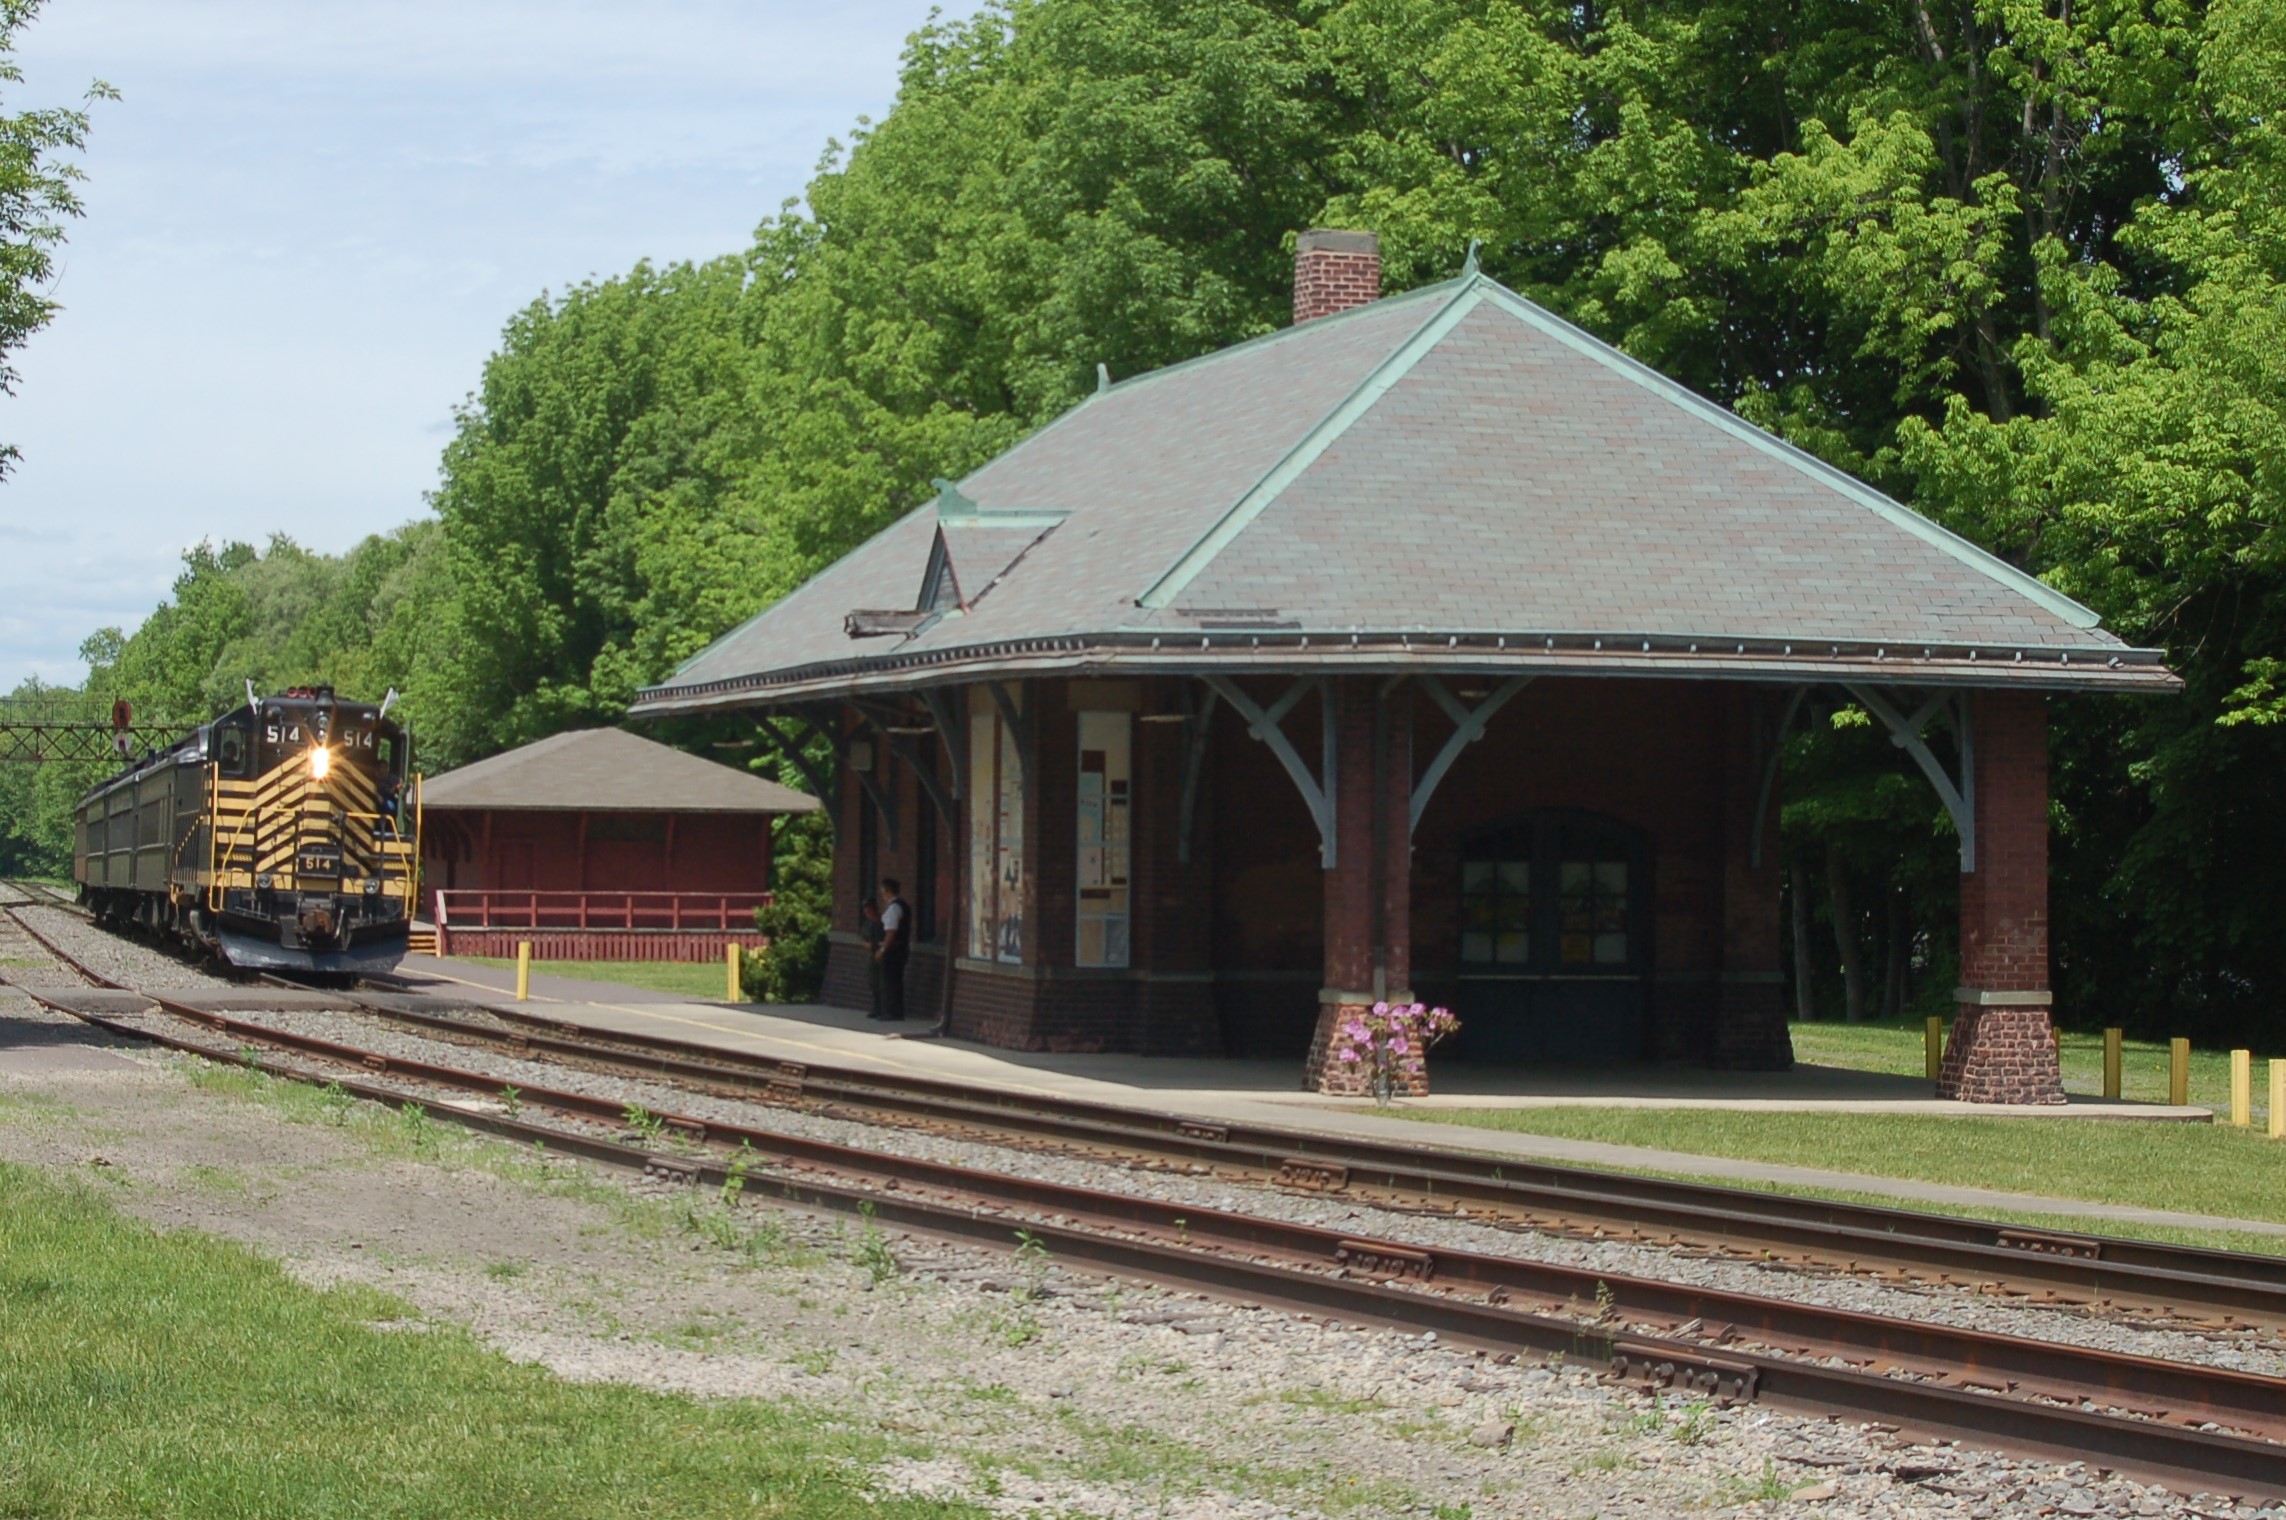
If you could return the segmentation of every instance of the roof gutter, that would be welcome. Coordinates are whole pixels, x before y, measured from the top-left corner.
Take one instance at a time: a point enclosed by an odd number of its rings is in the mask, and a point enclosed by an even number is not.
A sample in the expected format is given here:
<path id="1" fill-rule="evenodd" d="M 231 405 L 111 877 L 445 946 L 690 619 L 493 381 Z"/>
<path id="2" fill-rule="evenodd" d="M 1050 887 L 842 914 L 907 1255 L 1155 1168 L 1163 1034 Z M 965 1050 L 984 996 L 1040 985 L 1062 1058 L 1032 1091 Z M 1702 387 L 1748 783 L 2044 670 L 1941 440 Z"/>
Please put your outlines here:
<path id="1" fill-rule="evenodd" d="M 1522 633 L 1282 630 L 1237 632 L 1122 632 L 1039 638 L 808 665 L 718 680 L 656 687 L 640 692 L 630 717 L 792 704 L 871 691 L 908 690 L 1023 675 L 1124 673 L 1173 675 L 1296 672 L 1401 674 L 1437 672 L 1749 681 L 1776 684 L 1848 681 L 1931 686 L 2170 694 L 2183 686 L 2158 651 L 2112 645 L 2054 648 L 1977 645 L 1902 645 L 1635 633 Z"/>

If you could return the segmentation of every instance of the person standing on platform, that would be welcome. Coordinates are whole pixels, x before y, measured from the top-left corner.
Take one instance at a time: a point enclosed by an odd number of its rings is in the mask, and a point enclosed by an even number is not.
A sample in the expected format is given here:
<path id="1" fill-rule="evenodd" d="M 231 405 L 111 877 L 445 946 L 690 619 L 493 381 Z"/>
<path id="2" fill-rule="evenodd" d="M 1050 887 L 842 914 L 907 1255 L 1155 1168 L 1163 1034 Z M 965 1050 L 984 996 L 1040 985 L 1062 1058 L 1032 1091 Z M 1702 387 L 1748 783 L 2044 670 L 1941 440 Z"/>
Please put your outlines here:
<path id="1" fill-rule="evenodd" d="M 869 1020 L 884 1020 L 883 991 L 883 968 L 879 953 L 884 937 L 879 905 L 871 899 L 862 899 L 860 905 L 860 937 L 866 948 L 869 998 Z"/>
<path id="2" fill-rule="evenodd" d="M 909 911 L 901 897 L 901 884 L 896 878 L 883 878 L 880 886 L 882 942 L 875 954 L 881 970 L 883 1018 L 887 1021 L 901 1021 L 905 1018 L 904 976 L 909 950 Z"/>

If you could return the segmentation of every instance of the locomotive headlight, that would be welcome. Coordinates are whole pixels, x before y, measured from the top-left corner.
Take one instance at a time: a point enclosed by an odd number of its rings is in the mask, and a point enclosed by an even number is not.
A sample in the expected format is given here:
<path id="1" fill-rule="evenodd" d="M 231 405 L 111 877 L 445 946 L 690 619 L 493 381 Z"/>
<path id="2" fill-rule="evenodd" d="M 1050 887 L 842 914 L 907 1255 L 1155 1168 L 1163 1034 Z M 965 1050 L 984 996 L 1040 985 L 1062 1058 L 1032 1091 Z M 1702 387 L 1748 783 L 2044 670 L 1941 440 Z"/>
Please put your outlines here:
<path id="1" fill-rule="evenodd" d="M 327 777 L 330 764 L 330 756 L 328 748 L 322 744 L 312 749 L 310 757 L 310 769 L 312 780 L 323 780 Z"/>

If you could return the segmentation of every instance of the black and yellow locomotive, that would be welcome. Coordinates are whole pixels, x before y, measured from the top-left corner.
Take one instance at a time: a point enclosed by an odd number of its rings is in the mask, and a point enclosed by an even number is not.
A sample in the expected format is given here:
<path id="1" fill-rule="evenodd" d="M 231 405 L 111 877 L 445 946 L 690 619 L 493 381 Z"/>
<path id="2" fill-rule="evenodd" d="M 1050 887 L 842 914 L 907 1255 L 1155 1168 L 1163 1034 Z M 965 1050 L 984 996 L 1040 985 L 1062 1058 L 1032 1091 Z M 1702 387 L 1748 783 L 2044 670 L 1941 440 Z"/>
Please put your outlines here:
<path id="1" fill-rule="evenodd" d="M 132 765 L 82 798 L 76 813 L 75 872 L 82 902 L 107 922 L 130 922 L 204 946 L 240 967 L 341 975 L 389 969 L 403 954 L 418 887 L 417 790 L 406 733 L 382 708 L 339 700 L 329 686 L 254 699 Z"/>

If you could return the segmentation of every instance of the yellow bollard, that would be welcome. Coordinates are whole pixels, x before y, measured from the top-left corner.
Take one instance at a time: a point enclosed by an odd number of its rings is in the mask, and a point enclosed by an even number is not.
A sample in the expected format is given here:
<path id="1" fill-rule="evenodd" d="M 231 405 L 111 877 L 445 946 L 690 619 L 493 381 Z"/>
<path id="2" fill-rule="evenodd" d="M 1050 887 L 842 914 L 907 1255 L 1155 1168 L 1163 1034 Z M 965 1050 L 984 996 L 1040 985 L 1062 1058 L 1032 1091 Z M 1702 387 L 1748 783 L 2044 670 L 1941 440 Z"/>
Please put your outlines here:
<path id="1" fill-rule="evenodd" d="M 2187 1106 L 2189 1099 L 2189 1067 L 2190 1043 L 2187 1038 L 2177 1037 L 2170 1041 L 2169 1104 L 2176 1107 Z"/>
<path id="2" fill-rule="evenodd" d="M 736 942 L 726 945 L 726 1000 L 733 1003 L 743 1002 L 742 980 L 741 948 Z"/>
<path id="3" fill-rule="evenodd" d="M 519 941 L 517 947 L 515 1001 L 528 1001 L 532 946 L 531 941 Z"/>
<path id="4" fill-rule="evenodd" d="M 1925 1073 L 1928 1080 L 1935 1081 L 1941 1077 L 1943 1045 L 1945 1035 L 1944 1021 L 1939 1015 L 1926 1018 L 1924 1043 Z"/>
<path id="5" fill-rule="evenodd" d="M 2238 1128 L 2251 1125 L 2251 1051 L 2244 1049 L 2235 1049 L 2230 1052 L 2230 1123 Z"/>
<path id="6" fill-rule="evenodd" d="M 2286 1060 L 2273 1058 L 2269 1062 L 2269 1080 L 2267 1133 L 2271 1139 L 2286 1139 Z"/>
<path id="7" fill-rule="evenodd" d="M 2103 1033 L 2103 1097 L 2115 1101 L 2122 1099 L 2123 1045 L 2123 1031 L 2119 1028 L 2106 1028 Z"/>

